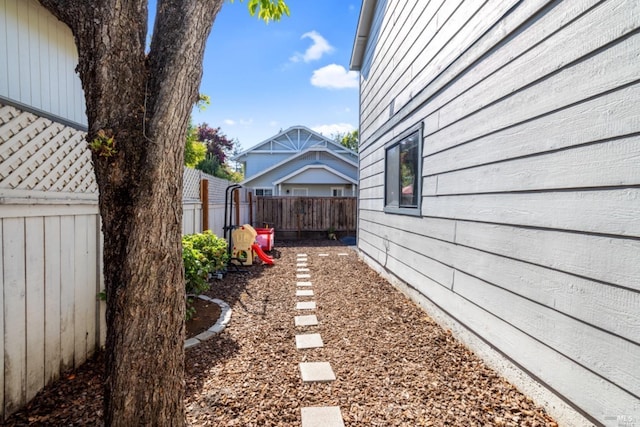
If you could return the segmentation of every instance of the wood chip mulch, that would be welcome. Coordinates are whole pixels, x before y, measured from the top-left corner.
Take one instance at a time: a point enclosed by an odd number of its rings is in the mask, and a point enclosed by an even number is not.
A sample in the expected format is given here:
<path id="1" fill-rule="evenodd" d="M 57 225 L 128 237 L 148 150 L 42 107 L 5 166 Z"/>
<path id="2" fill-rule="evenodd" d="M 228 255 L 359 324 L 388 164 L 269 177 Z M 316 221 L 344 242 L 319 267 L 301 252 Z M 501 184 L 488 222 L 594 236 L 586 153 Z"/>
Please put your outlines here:
<path id="1" fill-rule="evenodd" d="M 355 251 L 336 242 L 280 242 L 274 250 L 275 266 L 251 266 L 248 274 L 230 274 L 216 283 L 208 295 L 228 302 L 234 311 L 231 322 L 222 334 L 186 351 L 187 389 L 186 407 L 189 424 L 197 426 L 300 426 L 300 408 L 310 406 L 340 406 L 345 426 L 558 426 L 545 411 L 486 366 L 472 353 L 431 320 L 427 314 L 359 260 Z M 45 389 L 23 410 L 9 419 L 6 425 L 100 425 L 102 419 L 100 379 L 102 362 L 99 357 Z M 302 384 L 297 363 L 325 361 L 330 363 L 337 377 L 336 382 Z M 307 253 L 315 297 L 296 297 L 296 253 Z M 301 328 L 294 326 L 294 316 L 304 314 L 295 309 L 295 302 L 315 299 L 319 326 Z M 324 348 L 295 350 L 295 334 L 319 332 L 324 342 Z"/>

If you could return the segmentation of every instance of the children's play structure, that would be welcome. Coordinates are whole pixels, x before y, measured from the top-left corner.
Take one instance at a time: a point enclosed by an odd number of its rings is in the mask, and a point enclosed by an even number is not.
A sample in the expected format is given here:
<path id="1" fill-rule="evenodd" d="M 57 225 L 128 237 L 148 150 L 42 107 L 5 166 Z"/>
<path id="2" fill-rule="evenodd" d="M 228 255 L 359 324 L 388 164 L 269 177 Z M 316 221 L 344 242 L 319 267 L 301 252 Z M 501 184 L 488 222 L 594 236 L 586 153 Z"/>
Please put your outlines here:
<path id="1" fill-rule="evenodd" d="M 242 187 L 238 184 L 234 184 L 227 187 L 225 194 L 225 213 L 224 236 L 228 243 L 228 251 L 229 259 L 228 268 L 232 266 L 233 270 L 227 271 L 243 271 L 238 268 L 239 265 L 247 266 L 253 264 L 255 255 L 266 265 L 274 265 L 273 259 L 263 251 L 271 251 L 273 247 L 274 235 L 274 228 L 260 228 L 256 229 L 249 224 L 239 225 L 233 223 L 233 210 L 231 193 L 236 190 Z"/>

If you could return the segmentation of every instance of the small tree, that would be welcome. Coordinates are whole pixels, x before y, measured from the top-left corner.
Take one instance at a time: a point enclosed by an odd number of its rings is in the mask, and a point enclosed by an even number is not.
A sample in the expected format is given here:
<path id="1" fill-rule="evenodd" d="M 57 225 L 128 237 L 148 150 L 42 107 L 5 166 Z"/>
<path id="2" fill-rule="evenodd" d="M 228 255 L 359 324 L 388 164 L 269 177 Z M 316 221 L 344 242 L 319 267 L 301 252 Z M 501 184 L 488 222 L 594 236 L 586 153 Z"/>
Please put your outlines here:
<path id="1" fill-rule="evenodd" d="M 203 122 L 197 129 L 197 139 L 206 146 L 206 156 L 196 166 L 196 168 L 212 175 L 225 179 L 238 182 L 242 179 L 242 175 L 232 169 L 228 163 L 229 155 L 234 152 L 238 144 L 237 140 L 230 139 L 221 131 L 220 127 L 214 128 Z"/>
<path id="2" fill-rule="evenodd" d="M 335 141 L 339 143 L 343 146 L 353 151 L 358 152 L 359 139 L 359 135 L 358 130 L 354 130 L 350 132 L 340 133 L 334 134 L 332 138 Z"/>

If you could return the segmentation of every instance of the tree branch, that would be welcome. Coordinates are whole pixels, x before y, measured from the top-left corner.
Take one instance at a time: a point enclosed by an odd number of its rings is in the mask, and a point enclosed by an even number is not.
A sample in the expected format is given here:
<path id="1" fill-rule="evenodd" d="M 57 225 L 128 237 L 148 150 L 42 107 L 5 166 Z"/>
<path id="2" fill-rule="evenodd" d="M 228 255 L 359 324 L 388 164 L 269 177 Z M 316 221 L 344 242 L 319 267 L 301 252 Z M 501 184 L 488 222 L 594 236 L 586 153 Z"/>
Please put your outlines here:
<path id="1" fill-rule="evenodd" d="M 180 126 L 183 133 L 186 129 L 187 122 L 191 109 L 198 99 L 198 91 L 202 76 L 202 64 L 206 42 L 216 16 L 222 5 L 224 0 L 159 0 L 150 51 L 148 57 L 147 116 L 152 118 L 147 124 L 148 135 L 156 135 L 159 128 L 167 126 Z M 184 117 L 184 123 L 168 123 L 168 117 Z"/>
<path id="2" fill-rule="evenodd" d="M 40 4 L 52 13 L 59 20 L 69 26 L 74 34 L 75 35 L 77 27 L 77 23 L 84 20 L 83 19 L 86 15 L 87 5 L 91 3 L 82 0 L 38 0 Z"/>

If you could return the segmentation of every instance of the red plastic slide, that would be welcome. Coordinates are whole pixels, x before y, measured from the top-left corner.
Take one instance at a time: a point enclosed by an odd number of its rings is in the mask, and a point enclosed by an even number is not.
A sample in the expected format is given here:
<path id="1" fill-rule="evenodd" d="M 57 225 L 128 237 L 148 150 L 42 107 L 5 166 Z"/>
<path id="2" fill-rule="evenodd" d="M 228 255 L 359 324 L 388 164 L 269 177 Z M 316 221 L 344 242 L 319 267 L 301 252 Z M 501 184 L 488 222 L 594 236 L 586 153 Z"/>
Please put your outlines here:
<path id="1" fill-rule="evenodd" d="M 273 258 L 267 255 L 261 248 L 259 244 L 254 243 L 253 245 L 252 243 L 252 249 L 256 254 L 265 264 L 272 265 L 274 264 Z"/>

